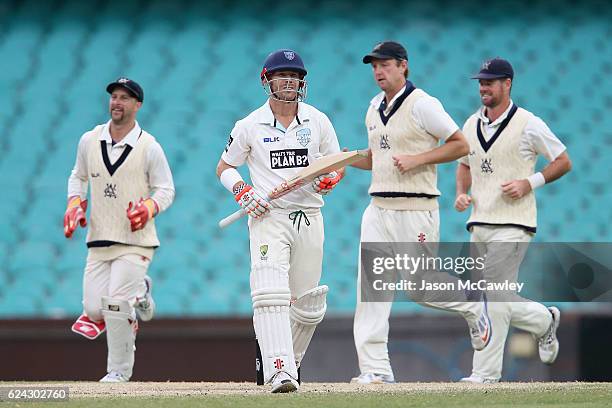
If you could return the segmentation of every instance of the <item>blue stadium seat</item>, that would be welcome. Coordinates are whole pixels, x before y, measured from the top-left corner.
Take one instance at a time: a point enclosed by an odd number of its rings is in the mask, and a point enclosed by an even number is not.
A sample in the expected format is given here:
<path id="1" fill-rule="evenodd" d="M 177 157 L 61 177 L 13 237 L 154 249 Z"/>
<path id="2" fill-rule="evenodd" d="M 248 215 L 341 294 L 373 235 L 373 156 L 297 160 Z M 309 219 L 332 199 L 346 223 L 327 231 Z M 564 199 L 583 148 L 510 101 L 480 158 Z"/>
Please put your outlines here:
<path id="1" fill-rule="evenodd" d="M 607 183 L 612 167 L 609 157 L 612 150 L 612 91 L 609 20 L 611 8 L 605 1 L 582 5 L 566 0 L 550 5 L 541 2 L 507 15 L 500 3 L 491 3 L 486 11 L 471 3 L 459 6 L 438 0 L 430 2 L 351 2 L 279 3 L 273 12 L 254 2 L 169 2 L 158 0 L 143 2 L 43 2 L 28 0 L 4 4 L 0 37 L 0 85 L 4 91 L 0 101 L 0 188 L 4 193 L 0 208 L 4 221 L 0 233 L 0 316 L 69 316 L 80 312 L 80 287 L 86 254 L 85 231 L 79 230 L 70 241 L 62 236 L 61 222 L 65 206 L 67 180 L 75 159 L 78 139 L 83 133 L 108 120 L 106 84 L 120 76 L 130 76 L 144 85 L 145 101 L 137 120 L 157 137 L 166 152 L 174 174 L 177 193 L 175 205 L 156 221 L 162 244 L 149 270 L 155 281 L 160 316 L 250 315 L 248 233 L 244 219 L 222 231 L 216 222 L 237 208 L 235 202 L 215 178 L 215 167 L 234 123 L 266 100 L 259 79 L 262 61 L 271 50 L 286 47 L 298 50 L 308 66 L 309 102 L 330 116 L 342 145 L 352 148 L 367 146 L 364 117 L 369 101 L 379 90 L 372 78 L 371 68 L 360 60 L 379 41 L 396 38 L 408 47 L 410 79 L 440 100 L 459 126 L 479 107 L 477 83 L 469 79 L 484 59 L 499 55 L 512 60 L 516 73 L 512 94 L 514 101 L 541 117 L 567 146 L 574 165 L 570 175 L 539 190 L 539 241 L 611 241 L 612 233 L 611 191 Z M 351 313 L 355 304 L 356 267 L 361 215 L 368 203 L 369 174 L 351 168 L 345 181 L 325 200 L 326 233 L 323 281 L 331 287 L 329 313 Z M 455 163 L 439 166 L 440 211 L 442 241 L 465 241 L 470 237 L 464 227 L 467 214 L 453 211 Z M 482 26 L 485 16 L 504 14 L 495 31 Z M 410 303 L 400 303 L 398 311 L 422 310 Z"/>

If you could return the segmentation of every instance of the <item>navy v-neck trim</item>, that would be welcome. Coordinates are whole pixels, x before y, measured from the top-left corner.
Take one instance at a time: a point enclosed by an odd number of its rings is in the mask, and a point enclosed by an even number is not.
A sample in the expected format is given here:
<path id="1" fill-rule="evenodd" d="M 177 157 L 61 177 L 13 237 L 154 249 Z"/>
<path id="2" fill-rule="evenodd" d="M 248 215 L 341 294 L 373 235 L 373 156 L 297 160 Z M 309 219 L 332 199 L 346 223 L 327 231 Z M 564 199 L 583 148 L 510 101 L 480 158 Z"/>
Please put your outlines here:
<path id="1" fill-rule="evenodd" d="M 406 81 L 406 88 L 402 94 L 398 98 L 395 102 L 393 107 L 387 116 L 383 113 L 386 107 L 386 102 L 384 97 L 381 102 L 378 109 L 381 120 L 385 126 L 393 115 L 399 108 L 403 102 L 416 88 L 410 81 Z"/>
<path id="2" fill-rule="evenodd" d="M 130 153 L 134 149 L 130 145 L 126 145 L 126 146 L 123 152 L 116 162 L 113 164 L 110 163 L 110 159 L 108 155 L 107 144 L 106 140 L 102 140 L 101 143 L 102 156 L 104 164 L 111 177 L 125 161 Z M 142 128 L 138 137 L 138 140 L 142 134 Z"/>
<path id="3" fill-rule="evenodd" d="M 482 132 L 481 127 L 482 122 L 480 118 L 478 119 L 477 124 L 477 135 L 479 142 L 485 153 L 491 148 L 494 143 L 499 137 L 503 131 L 507 126 L 514 115 L 517 112 L 518 108 L 514 103 L 507 116 L 502 122 L 497 130 L 492 137 L 487 143 Z"/>

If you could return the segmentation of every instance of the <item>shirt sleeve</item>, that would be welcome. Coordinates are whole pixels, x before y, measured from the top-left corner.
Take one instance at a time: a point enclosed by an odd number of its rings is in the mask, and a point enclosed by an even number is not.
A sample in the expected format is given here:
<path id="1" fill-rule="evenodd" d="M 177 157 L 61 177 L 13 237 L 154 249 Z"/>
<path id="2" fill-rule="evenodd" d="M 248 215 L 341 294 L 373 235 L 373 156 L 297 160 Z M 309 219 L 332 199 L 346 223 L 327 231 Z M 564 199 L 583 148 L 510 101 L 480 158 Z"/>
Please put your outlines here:
<path id="1" fill-rule="evenodd" d="M 463 164 L 469 167 L 469 154 L 472 150 L 470 145 L 468 155 L 463 156 L 458 159 L 457 160 L 458 163 Z M 465 136 L 465 129 L 467 124 L 467 120 L 462 127 L 462 132 L 463 132 Z"/>
<path id="2" fill-rule="evenodd" d="M 340 152 L 339 144 L 336 133 L 331 122 L 328 117 L 324 114 L 322 114 L 322 118 L 320 126 L 321 140 L 319 150 L 324 156 Z"/>
<path id="3" fill-rule="evenodd" d="M 88 132 L 81 136 L 78 145 L 76 159 L 75 163 L 68 180 L 67 197 L 79 196 L 83 200 L 87 198 L 88 184 L 87 153 L 86 151 L 87 145 L 87 137 L 90 133 Z"/>
<path id="4" fill-rule="evenodd" d="M 419 126 L 432 136 L 439 140 L 445 140 L 457 131 L 460 128 L 445 110 L 438 99 L 430 96 L 426 96 L 418 99 L 413 105 L 412 114 L 414 119 Z"/>
<path id="5" fill-rule="evenodd" d="M 175 195 L 175 189 L 172 174 L 167 159 L 161 146 L 156 140 L 149 147 L 147 154 L 147 172 L 149 183 L 151 190 L 151 198 L 155 200 L 158 205 L 160 213 L 167 209 L 173 202 Z"/>
<path id="6" fill-rule="evenodd" d="M 250 147 L 247 139 L 248 135 L 244 127 L 240 125 L 240 122 L 237 122 L 231 132 L 224 151 L 221 157 L 223 161 L 232 166 L 238 167 L 244 164 L 250 152 Z"/>
<path id="7" fill-rule="evenodd" d="M 534 159 L 537 154 L 544 156 L 549 162 L 555 159 L 566 150 L 566 146 L 561 142 L 545 123 L 543 120 L 534 115 L 528 122 L 524 129 L 521 141 L 519 148 L 521 156 L 526 159 Z"/>

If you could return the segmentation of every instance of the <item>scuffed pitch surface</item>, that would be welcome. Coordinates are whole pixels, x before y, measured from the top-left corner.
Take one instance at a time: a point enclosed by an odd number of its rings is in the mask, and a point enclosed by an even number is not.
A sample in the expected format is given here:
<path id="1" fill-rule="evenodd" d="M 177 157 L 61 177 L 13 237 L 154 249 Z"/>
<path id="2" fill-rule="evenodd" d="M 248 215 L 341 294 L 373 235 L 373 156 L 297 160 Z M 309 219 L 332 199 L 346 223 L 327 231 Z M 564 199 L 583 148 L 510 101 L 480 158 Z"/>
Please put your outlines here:
<path id="1" fill-rule="evenodd" d="M 64 386 L 69 387 L 70 398 L 165 397 L 190 397 L 233 395 L 238 396 L 261 395 L 269 395 L 269 386 L 257 386 L 253 383 L 228 383 L 158 382 L 134 382 L 119 384 L 105 384 L 94 382 L 0 382 L 0 386 L 21 386 L 25 387 Z M 505 393 L 527 393 L 558 392 L 563 393 L 597 391 L 605 391 L 612 392 L 612 383 L 580 383 L 576 382 L 562 383 L 546 383 L 531 382 L 527 383 L 505 383 L 481 385 L 477 384 L 451 383 L 406 383 L 375 385 L 362 385 L 343 383 L 304 383 L 298 393 L 314 395 L 332 393 L 365 393 L 418 395 L 437 394 L 457 394 L 501 391 Z"/>

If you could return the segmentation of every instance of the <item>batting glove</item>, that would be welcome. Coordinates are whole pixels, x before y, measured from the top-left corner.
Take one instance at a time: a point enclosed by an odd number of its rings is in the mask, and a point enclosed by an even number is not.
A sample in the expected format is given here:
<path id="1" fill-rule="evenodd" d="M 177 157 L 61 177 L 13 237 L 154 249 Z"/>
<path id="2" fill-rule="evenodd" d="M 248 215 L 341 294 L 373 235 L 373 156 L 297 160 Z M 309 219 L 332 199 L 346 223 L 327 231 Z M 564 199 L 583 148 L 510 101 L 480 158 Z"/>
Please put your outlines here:
<path id="1" fill-rule="evenodd" d="M 81 201 L 80 196 L 74 196 L 69 198 L 67 208 L 65 212 L 64 219 L 64 233 L 66 238 L 70 238 L 78 226 L 85 227 L 87 224 L 86 218 L 87 200 Z"/>
<path id="2" fill-rule="evenodd" d="M 243 189 L 235 195 L 235 199 L 248 215 L 256 219 L 266 214 L 270 209 L 270 203 L 248 184 Z"/>
<path id="3" fill-rule="evenodd" d="M 319 176 L 313 180 L 313 187 L 316 192 L 322 195 L 328 194 L 337 184 L 343 177 L 341 173 L 334 171 L 330 173 L 324 174 Z"/>
<path id="4" fill-rule="evenodd" d="M 131 201 L 127 209 L 127 217 L 130 221 L 131 227 L 131 231 L 134 232 L 144 228 L 148 221 L 154 217 L 159 212 L 159 208 L 157 204 L 153 199 L 149 198 L 145 200 L 141 198 L 139 202 L 134 205 Z"/>

